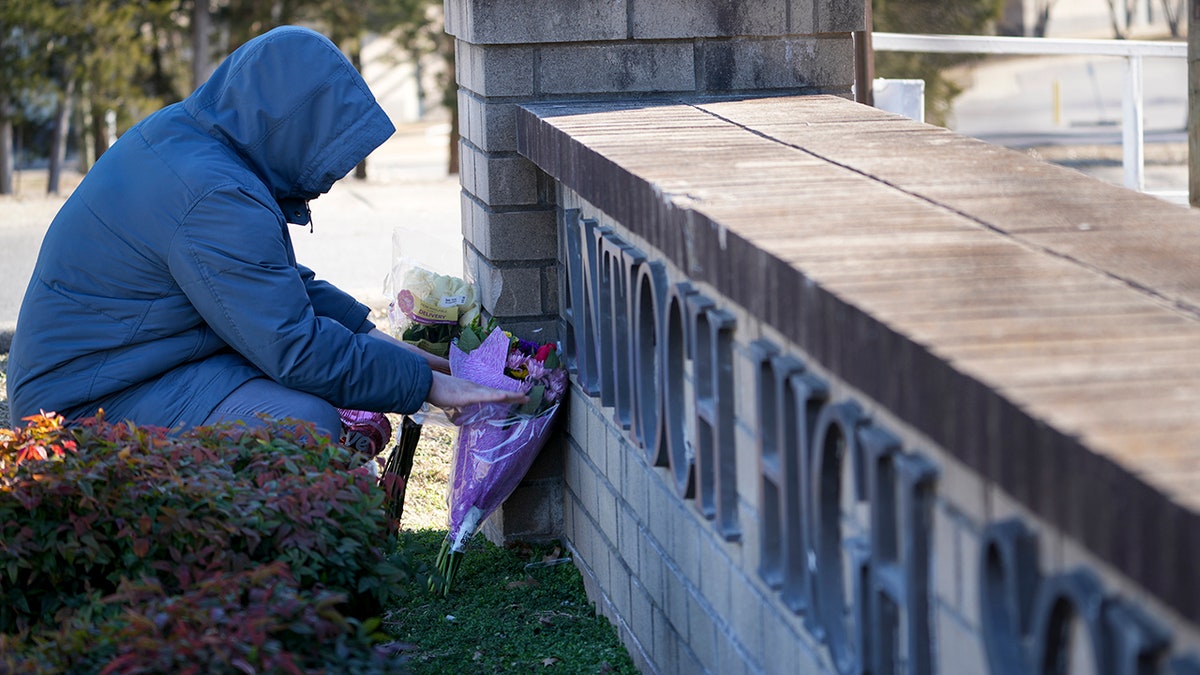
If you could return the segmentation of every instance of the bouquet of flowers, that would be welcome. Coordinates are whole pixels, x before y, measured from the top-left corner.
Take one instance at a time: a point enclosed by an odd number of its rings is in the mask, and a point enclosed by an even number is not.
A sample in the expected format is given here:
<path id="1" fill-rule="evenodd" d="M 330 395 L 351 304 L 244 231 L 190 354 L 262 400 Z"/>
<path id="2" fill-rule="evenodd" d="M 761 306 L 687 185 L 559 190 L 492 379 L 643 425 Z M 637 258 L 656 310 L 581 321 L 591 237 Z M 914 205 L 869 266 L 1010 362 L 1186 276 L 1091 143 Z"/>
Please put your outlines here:
<path id="1" fill-rule="evenodd" d="M 395 336 L 428 352 L 445 358 L 454 339 L 480 315 L 476 286 L 457 277 L 436 273 L 414 264 L 404 264 L 397 270 L 400 283 L 393 291 L 388 309 L 389 320 Z"/>
<path id="2" fill-rule="evenodd" d="M 567 374 L 556 345 L 537 343 L 519 339 L 501 330 L 492 319 L 485 327 L 476 321 L 464 331 L 450 349 L 451 370 L 454 375 L 496 388 L 527 393 L 529 401 L 522 405 L 485 404 L 462 410 L 453 420 L 459 427 L 451 468 L 448 534 L 436 561 L 444 583 L 431 582 L 431 588 L 449 594 L 466 544 L 483 523 L 512 493 L 526 474 L 548 437 L 567 386 Z"/>
<path id="3" fill-rule="evenodd" d="M 389 322 L 393 336 L 443 358 L 448 355 L 451 342 L 480 315 L 476 286 L 460 278 L 431 271 L 402 257 L 389 276 L 387 293 L 391 298 L 388 308 Z M 403 417 L 396 442 L 383 467 L 379 480 L 385 491 L 385 507 L 389 515 L 398 522 L 402 516 L 407 483 L 410 476 L 416 449 L 421 436 L 424 414 Z M 343 423 L 349 428 L 348 420 L 343 415 Z"/>

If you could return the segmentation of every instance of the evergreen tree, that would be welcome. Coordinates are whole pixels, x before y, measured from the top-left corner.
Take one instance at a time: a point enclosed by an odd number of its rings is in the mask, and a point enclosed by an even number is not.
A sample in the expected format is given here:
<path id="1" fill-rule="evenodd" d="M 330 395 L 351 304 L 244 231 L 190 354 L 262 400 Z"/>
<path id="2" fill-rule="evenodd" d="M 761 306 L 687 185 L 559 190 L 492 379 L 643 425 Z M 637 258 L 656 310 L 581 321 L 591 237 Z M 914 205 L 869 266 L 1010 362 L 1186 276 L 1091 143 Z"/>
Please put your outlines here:
<path id="1" fill-rule="evenodd" d="M 23 97 L 46 86 L 47 46 L 55 38 L 50 28 L 56 20 L 55 8 L 47 3 L 36 0 L 5 0 L 0 6 L 0 194 L 12 194 L 14 189 L 13 181 L 15 169 L 14 128 Z"/>
<path id="2" fill-rule="evenodd" d="M 50 189 L 56 191 L 56 175 L 65 152 L 66 131 L 72 99 L 78 95 L 82 119 L 81 168 L 85 170 L 108 146 L 112 138 L 146 114 L 166 103 L 179 100 L 184 79 L 179 54 L 179 29 L 173 0 L 56 0 L 58 14 L 54 25 L 55 37 L 51 54 L 51 75 L 57 86 L 60 98 L 54 146 L 50 154 L 52 162 Z"/>

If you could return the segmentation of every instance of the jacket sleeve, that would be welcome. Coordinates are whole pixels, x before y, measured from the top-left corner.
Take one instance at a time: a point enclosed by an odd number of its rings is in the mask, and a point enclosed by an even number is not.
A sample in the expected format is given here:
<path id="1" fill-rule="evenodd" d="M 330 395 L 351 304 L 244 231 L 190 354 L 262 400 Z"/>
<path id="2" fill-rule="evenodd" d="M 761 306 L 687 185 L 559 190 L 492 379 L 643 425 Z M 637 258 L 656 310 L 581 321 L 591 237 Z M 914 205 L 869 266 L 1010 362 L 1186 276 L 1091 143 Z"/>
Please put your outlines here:
<path id="1" fill-rule="evenodd" d="M 352 331 L 356 331 L 368 317 L 371 309 L 351 296 L 327 281 L 316 279 L 314 271 L 303 265 L 296 264 L 311 304 L 316 315 L 334 319 Z"/>
<path id="2" fill-rule="evenodd" d="M 395 344 L 355 332 L 364 322 L 342 314 L 354 327 L 316 311 L 304 274 L 290 264 L 281 221 L 275 211 L 243 189 L 231 187 L 205 195 L 192 209 L 174 234 L 167 258 L 171 273 L 201 316 L 220 337 L 271 378 L 287 387 L 316 395 L 339 407 L 386 412 L 411 413 L 420 407 L 428 393 L 433 375 L 423 360 Z M 334 297 L 323 290 L 317 293 L 318 303 Z"/>

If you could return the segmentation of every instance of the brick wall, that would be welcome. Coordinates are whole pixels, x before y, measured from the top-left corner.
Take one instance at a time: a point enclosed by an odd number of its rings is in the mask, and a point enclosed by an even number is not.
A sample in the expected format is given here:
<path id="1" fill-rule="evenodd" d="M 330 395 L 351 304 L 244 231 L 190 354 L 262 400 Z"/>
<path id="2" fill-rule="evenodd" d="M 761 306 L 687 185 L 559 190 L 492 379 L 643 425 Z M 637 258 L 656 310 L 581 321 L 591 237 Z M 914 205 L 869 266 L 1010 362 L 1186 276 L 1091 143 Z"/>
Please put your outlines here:
<path id="1" fill-rule="evenodd" d="M 852 31 L 863 28 L 860 2 L 703 3 L 641 0 L 588 0 L 572 3 L 447 0 L 447 25 L 457 42 L 466 270 L 481 286 L 485 309 L 522 333 L 557 334 L 572 355 L 572 391 L 563 434 L 486 531 L 493 539 L 561 535 L 571 548 L 598 609 L 612 620 L 645 673 L 1035 672 L 1034 662 L 1068 661 L 1075 672 L 1200 673 L 1200 590 L 1191 575 L 1200 552 L 1200 479 L 1193 469 L 1200 436 L 1200 311 L 1196 215 L 1020 155 L 846 102 L 854 69 Z M 737 100 L 796 93 L 837 95 Z"/>
<path id="2" fill-rule="evenodd" d="M 516 114 L 520 104 L 541 101 L 614 98 L 652 100 L 664 97 L 803 92 L 848 94 L 853 80 L 853 44 L 850 32 L 863 29 L 864 4 L 842 0 L 705 3 L 651 0 L 585 0 L 570 3 L 523 0 L 445 0 L 446 30 L 456 38 L 456 70 L 461 141 L 460 150 L 465 274 L 479 285 L 484 310 L 519 335 L 545 340 L 555 332 L 558 307 L 554 199 L 554 186 L 532 163 L 516 152 Z M 529 507 L 518 514 L 501 515 L 490 522 L 487 531 L 495 538 L 538 535 L 537 528 L 515 525 L 521 522 L 548 522 L 536 512 L 554 509 L 560 494 L 549 477 L 535 485 L 526 484 L 504 509 L 509 512 L 519 503 Z M 547 459 L 552 465 L 534 470 L 547 478 L 560 460 Z"/>
<path id="3" fill-rule="evenodd" d="M 1171 376 L 1200 356 L 1200 313 L 1178 312 L 1155 299 L 1170 296 L 1176 307 L 1194 302 L 1188 259 L 1200 241 L 1173 229 L 1199 220 L 1195 213 L 968 139 L 828 96 L 699 103 L 556 103 L 523 106 L 517 149 L 557 180 L 563 333 L 575 360 L 565 453 L 563 529 L 598 609 L 612 620 L 645 672 L 684 673 L 1025 673 L 1059 658 L 1073 672 L 1150 672 L 1176 675 L 1196 672 L 1200 619 L 1190 578 L 1200 530 L 1177 473 L 1163 473 L 1162 456 L 1191 457 L 1198 424 L 1186 405 L 1112 406 L 1131 386 L 1166 377 L 1160 388 L 1139 387 L 1137 396 L 1166 401 L 1200 401 L 1200 384 Z M 1094 362 L 1109 341 L 1142 356 L 1140 361 Z M 1090 232 L 1101 221 L 1106 231 L 1090 245 L 1046 233 Z M 1144 244 L 1106 257 L 1102 242 L 1132 238 Z M 1008 212 L 989 194 L 1029 195 Z M 1086 425 L 1063 428 L 1081 409 L 1094 414 Z M 729 363 L 728 379 L 720 381 L 705 363 Z M 664 421 L 640 406 L 648 391 Z M 1056 639 L 1074 625 L 1074 644 Z M 636 386 L 621 387 L 625 368 Z"/>

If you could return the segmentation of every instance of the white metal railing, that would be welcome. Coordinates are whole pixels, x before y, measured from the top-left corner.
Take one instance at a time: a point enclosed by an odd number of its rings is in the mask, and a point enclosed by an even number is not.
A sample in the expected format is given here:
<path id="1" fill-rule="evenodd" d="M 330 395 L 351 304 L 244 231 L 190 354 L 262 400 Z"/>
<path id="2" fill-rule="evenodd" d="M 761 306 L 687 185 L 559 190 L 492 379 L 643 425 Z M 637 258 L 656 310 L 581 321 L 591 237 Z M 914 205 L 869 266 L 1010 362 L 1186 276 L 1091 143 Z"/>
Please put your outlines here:
<path id="1" fill-rule="evenodd" d="M 1143 57 L 1187 58 L 1187 43 L 1126 40 L 1059 39 L 987 36 L 957 36 L 889 33 L 875 32 L 872 36 L 872 47 L 878 51 L 1023 55 L 1077 55 L 1122 57 L 1126 59 L 1125 85 L 1123 95 L 1122 141 L 1125 186 L 1142 192 L 1144 186 Z"/>

